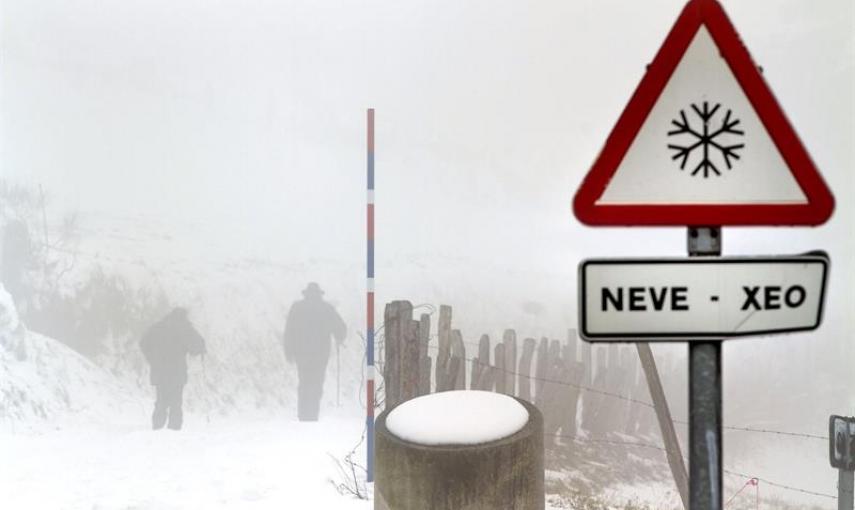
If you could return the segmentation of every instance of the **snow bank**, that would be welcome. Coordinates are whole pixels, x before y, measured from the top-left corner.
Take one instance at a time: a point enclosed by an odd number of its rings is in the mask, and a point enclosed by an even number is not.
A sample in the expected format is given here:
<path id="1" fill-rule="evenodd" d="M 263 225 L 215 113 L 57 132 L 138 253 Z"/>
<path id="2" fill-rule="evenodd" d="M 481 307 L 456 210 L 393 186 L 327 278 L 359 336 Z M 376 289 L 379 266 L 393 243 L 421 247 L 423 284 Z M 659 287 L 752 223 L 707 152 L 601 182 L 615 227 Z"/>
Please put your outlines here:
<path id="1" fill-rule="evenodd" d="M 19 322 L 17 312 L 12 297 L 5 289 L 1 283 L 0 286 L 0 342 L 18 328 Z"/>
<path id="2" fill-rule="evenodd" d="M 58 341 L 29 331 L 19 322 L 13 301 L 7 292 L 0 287 L 0 424 L 6 430 L 16 432 L 58 428 L 70 423 L 114 422 L 118 416 L 137 415 L 139 423 L 146 423 L 148 411 L 139 394 L 106 371 Z"/>
<path id="3" fill-rule="evenodd" d="M 483 391 L 447 391 L 415 398 L 400 405 L 389 413 L 386 419 L 386 427 L 394 435 L 407 441 L 425 445 L 471 445 L 489 442 L 505 438 L 521 430 L 528 422 L 529 414 L 523 405 L 507 395 Z"/>

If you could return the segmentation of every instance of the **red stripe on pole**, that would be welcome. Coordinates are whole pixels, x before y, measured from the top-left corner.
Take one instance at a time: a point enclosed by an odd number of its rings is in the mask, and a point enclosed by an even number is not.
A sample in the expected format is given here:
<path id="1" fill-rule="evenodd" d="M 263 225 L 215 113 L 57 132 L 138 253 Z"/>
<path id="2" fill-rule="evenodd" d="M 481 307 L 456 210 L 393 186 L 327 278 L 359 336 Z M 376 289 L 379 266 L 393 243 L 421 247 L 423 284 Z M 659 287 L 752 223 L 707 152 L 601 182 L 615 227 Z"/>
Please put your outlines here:
<path id="1" fill-rule="evenodd" d="M 367 204 L 367 238 L 369 241 L 374 240 L 374 204 Z"/>

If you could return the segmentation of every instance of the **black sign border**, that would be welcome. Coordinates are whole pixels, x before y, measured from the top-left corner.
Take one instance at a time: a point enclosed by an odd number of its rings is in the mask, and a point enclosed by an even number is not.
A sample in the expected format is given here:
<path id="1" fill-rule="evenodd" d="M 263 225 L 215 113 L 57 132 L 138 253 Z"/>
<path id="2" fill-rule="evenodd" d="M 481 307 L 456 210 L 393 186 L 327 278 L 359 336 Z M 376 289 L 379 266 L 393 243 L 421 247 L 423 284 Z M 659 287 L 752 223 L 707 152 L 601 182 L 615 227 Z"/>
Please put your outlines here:
<path id="1" fill-rule="evenodd" d="M 812 252 L 808 254 L 788 256 L 762 256 L 752 257 L 748 256 L 730 257 L 698 257 L 684 258 L 674 257 L 652 258 L 592 259 L 587 259 L 580 262 L 578 270 L 578 282 L 579 334 L 584 340 L 592 343 L 601 342 L 632 342 L 636 341 L 655 342 L 659 341 L 664 342 L 702 340 L 781 334 L 816 330 L 821 324 L 825 306 L 825 296 L 830 263 L 830 257 L 824 252 Z M 585 298 L 586 294 L 585 269 L 590 265 L 617 265 L 636 264 L 640 265 L 667 264 L 733 264 L 760 263 L 764 264 L 775 263 L 820 263 L 823 267 L 820 301 L 815 324 L 806 327 L 740 332 L 717 332 L 699 333 L 695 332 L 647 333 L 603 333 L 591 334 L 587 331 L 586 308 Z"/>

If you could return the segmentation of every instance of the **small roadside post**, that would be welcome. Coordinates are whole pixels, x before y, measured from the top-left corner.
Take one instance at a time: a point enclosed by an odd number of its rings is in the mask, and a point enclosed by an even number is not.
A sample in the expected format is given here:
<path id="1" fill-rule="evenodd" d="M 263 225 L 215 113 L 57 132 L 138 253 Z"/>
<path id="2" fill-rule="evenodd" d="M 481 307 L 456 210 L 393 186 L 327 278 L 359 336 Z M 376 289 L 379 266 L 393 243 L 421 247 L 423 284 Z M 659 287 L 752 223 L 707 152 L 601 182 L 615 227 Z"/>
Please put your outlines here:
<path id="1" fill-rule="evenodd" d="M 590 226 L 667 226 L 687 228 L 687 258 L 585 260 L 579 264 L 579 333 L 588 342 L 651 342 L 682 341 L 689 342 L 689 510 L 722 510 L 722 343 L 725 339 L 816 330 L 821 324 L 830 258 L 821 251 L 789 256 L 749 257 L 722 256 L 723 226 L 819 226 L 829 219 L 835 206 L 832 195 L 718 0 L 689 0 L 647 70 L 574 197 L 573 212 L 579 221 Z"/>
<path id="2" fill-rule="evenodd" d="M 855 417 L 845 417 L 832 415 L 829 420 L 830 461 L 832 466 L 839 470 L 838 481 L 838 510 L 852 510 L 855 503 Z"/>

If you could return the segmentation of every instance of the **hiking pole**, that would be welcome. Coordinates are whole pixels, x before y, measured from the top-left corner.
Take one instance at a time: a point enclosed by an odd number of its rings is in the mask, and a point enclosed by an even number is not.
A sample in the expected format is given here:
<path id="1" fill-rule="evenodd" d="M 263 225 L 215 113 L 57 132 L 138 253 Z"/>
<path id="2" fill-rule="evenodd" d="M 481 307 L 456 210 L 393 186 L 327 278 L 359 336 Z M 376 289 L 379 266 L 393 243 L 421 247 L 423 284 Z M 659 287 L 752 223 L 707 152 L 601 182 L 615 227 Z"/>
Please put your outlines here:
<path id="1" fill-rule="evenodd" d="M 340 408 L 340 342 L 336 342 L 336 353 L 337 375 L 336 373 L 337 378 L 337 382 L 336 384 L 337 388 L 336 395 L 336 406 Z"/>

